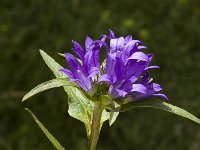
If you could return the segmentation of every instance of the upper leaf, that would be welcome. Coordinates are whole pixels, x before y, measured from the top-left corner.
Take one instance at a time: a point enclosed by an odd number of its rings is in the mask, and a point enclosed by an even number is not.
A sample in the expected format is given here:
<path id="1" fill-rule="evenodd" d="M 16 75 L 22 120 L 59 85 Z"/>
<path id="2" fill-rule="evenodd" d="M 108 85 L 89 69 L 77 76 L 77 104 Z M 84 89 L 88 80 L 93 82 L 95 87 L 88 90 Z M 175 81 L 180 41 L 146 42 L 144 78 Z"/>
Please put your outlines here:
<path id="1" fill-rule="evenodd" d="M 87 135 L 89 135 L 90 129 L 90 123 L 92 115 L 94 105 L 92 101 L 89 100 L 81 90 L 75 87 L 72 87 L 64 86 L 64 88 L 69 97 L 68 101 L 69 107 L 68 111 L 69 115 L 83 122 L 85 125 L 87 133 Z"/>
<path id="2" fill-rule="evenodd" d="M 58 78 L 66 78 L 66 75 L 62 72 L 58 71 L 62 68 L 64 68 L 59 64 L 51 57 L 42 50 L 40 50 L 40 53 L 45 62 L 49 68 L 53 71 L 54 75 Z"/>
<path id="3" fill-rule="evenodd" d="M 68 111 L 69 115 L 83 122 L 84 123 L 86 128 L 87 136 L 89 136 L 91 127 L 90 125 L 92 117 L 92 115 L 94 107 L 94 102 L 93 102 L 86 97 L 85 95 L 79 88 L 70 86 L 64 86 L 64 88 L 66 92 L 68 95 L 69 99 L 68 101 L 69 107 Z M 104 109 L 102 114 L 101 121 L 101 125 L 107 120 L 109 119 L 109 113 L 105 110 Z"/>
<path id="4" fill-rule="evenodd" d="M 183 109 L 168 103 L 158 100 L 149 100 L 151 99 L 144 101 L 133 102 L 130 106 L 130 104 L 122 106 L 121 111 L 124 111 L 138 107 L 148 107 L 155 108 L 170 112 L 172 113 L 180 116 L 191 120 L 199 124 L 200 124 L 200 119 L 195 116 L 192 114 Z"/>
<path id="5" fill-rule="evenodd" d="M 34 95 L 49 89 L 57 87 L 66 86 L 75 86 L 75 84 L 70 82 L 70 81 L 67 80 L 69 79 L 54 79 L 50 80 L 46 82 L 40 84 L 27 93 L 23 98 L 22 101 L 24 101 L 33 96 L 34 96 Z"/>
<path id="6" fill-rule="evenodd" d="M 106 109 L 104 109 L 102 113 L 101 122 L 101 127 L 103 123 L 104 122 L 106 121 L 109 120 L 110 116 L 110 112 L 106 111 Z"/>
<path id="7" fill-rule="evenodd" d="M 118 116 L 120 111 L 121 105 L 120 105 L 117 103 L 113 101 L 112 109 L 110 113 L 109 123 L 110 127 L 116 120 Z"/>

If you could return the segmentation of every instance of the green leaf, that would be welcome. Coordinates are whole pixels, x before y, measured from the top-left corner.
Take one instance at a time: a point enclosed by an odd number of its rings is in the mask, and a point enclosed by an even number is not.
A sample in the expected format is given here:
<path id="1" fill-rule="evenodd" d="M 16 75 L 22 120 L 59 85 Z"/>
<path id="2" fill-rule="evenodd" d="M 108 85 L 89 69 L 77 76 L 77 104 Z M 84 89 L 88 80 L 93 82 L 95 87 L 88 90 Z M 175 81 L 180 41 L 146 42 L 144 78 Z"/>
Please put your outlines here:
<path id="1" fill-rule="evenodd" d="M 112 109 L 110 113 L 109 123 L 110 127 L 116 120 L 119 114 L 119 113 L 121 106 L 117 103 L 113 101 L 113 104 Z"/>
<path id="2" fill-rule="evenodd" d="M 69 115 L 81 121 L 85 124 L 87 135 L 89 135 L 90 127 L 90 123 L 92 115 L 94 104 L 93 102 L 89 100 L 81 90 L 75 87 L 72 87 L 64 86 L 64 88 L 68 95 L 68 102 L 69 106 L 68 111 Z"/>
<path id="3" fill-rule="evenodd" d="M 119 110 L 118 112 L 114 112 L 113 109 L 110 113 L 109 123 L 110 127 L 116 120 L 119 114 Z"/>
<path id="4" fill-rule="evenodd" d="M 68 106 L 69 104 L 68 112 L 70 116 L 75 118 L 81 121 L 85 124 L 87 135 L 89 137 L 91 127 L 90 126 L 91 121 L 92 117 L 92 115 L 94 107 L 94 102 L 93 102 L 86 97 L 84 93 L 79 88 L 70 86 L 64 86 L 64 88 L 66 92 L 68 95 Z M 101 125 L 107 120 L 109 119 L 109 113 L 105 110 L 103 110 L 101 120 Z"/>
<path id="5" fill-rule="evenodd" d="M 30 91 L 23 97 L 22 101 L 24 101 L 36 94 L 37 94 L 46 90 L 51 89 L 56 87 L 67 86 L 75 86 L 75 84 L 70 82 L 67 78 L 63 79 L 53 79 L 49 81 L 42 83 L 37 86 Z"/>
<path id="6" fill-rule="evenodd" d="M 110 112 L 107 112 L 105 108 L 102 113 L 101 122 L 101 127 L 102 125 L 105 121 L 109 120 L 110 116 Z"/>
<path id="7" fill-rule="evenodd" d="M 46 136 L 56 148 L 58 150 L 64 150 L 66 149 L 62 147 L 62 146 L 56 139 L 45 127 L 38 119 L 33 113 L 30 109 L 26 108 L 24 109 L 27 110 L 31 116 L 38 125 L 43 132 Z"/>
<path id="8" fill-rule="evenodd" d="M 133 102 L 132 105 L 128 105 L 123 107 L 121 110 L 121 111 L 125 111 L 133 108 L 140 107 L 148 107 L 155 108 L 170 112 L 172 113 L 188 119 L 193 121 L 199 124 L 200 124 L 200 119 L 195 116 L 192 114 L 183 109 L 168 103 L 164 102 L 165 101 L 155 100 L 146 100 L 148 101 Z"/>
<path id="9" fill-rule="evenodd" d="M 40 50 L 40 53 L 45 62 L 49 68 L 53 71 L 54 75 L 58 78 L 66 78 L 66 75 L 62 72 L 59 71 L 59 69 L 64 68 L 59 64 L 51 57 L 42 50 Z"/>

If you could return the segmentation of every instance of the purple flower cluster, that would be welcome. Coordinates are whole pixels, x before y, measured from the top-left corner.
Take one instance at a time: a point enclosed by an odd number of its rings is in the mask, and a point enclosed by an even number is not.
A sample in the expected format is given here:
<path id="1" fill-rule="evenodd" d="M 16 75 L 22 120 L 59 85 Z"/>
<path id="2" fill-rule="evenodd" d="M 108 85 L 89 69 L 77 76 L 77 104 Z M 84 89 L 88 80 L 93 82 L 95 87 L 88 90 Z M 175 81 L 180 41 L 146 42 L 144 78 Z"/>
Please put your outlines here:
<path id="1" fill-rule="evenodd" d="M 79 60 L 71 54 L 65 52 L 65 57 L 71 70 L 63 69 L 59 70 L 65 73 L 69 77 L 71 82 L 75 82 L 87 93 L 92 96 L 97 92 L 104 94 L 109 94 L 112 99 L 124 98 L 128 96 L 131 96 L 133 100 L 141 100 L 145 98 L 156 96 L 161 97 L 167 100 L 167 97 L 163 94 L 159 93 L 162 89 L 160 85 L 152 82 L 152 80 L 148 78 L 148 73 L 149 69 L 160 68 L 157 66 L 149 66 L 153 56 L 152 54 L 144 54 L 141 50 L 146 48 L 141 41 L 133 40 L 131 36 L 117 38 L 114 33 L 114 32 L 110 30 L 110 36 L 103 35 L 103 38 L 100 40 L 95 40 L 95 41 L 88 37 L 86 37 L 85 44 L 85 49 L 80 45 L 77 42 L 73 41 L 74 47 L 73 49 L 79 58 Z M 107 56 L 105 65 L 100 66 L 100 62 L 99 58 L 100 50 L 103 50 L 105 47 Z M 96 88 L 102 86 L 105 88 Z M 98 91 L 98 89 L 102 89 L 102 91 Z"/>

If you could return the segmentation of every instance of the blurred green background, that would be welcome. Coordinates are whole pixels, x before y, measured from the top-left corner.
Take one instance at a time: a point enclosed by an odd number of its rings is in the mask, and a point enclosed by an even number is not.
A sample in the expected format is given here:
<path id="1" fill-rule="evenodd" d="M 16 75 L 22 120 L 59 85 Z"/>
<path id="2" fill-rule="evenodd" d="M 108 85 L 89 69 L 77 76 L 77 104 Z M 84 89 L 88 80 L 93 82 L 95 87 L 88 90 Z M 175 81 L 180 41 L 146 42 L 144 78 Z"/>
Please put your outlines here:
<path id="1" fill-rule="evenodd" d="M 155 56 L 152 64 L 160 65 L 161 69 L 156 70 L 151 74 L 156 82 L 160 83 L 164 88 L 163 92 L 169 97 L 171 103 L 179 106 L 193 113 L 198 117 L 200 117 L 200 41 L 200 1 L 196 0 L 175 0 L 160 1 L 150 0 L 146 1 L 134 0 L 118 0 L 114 1 L 100 0 L 93 1 L 89 0 L 21 0 L 17 1 L 11 0 L 1 0 L 0 3 L 0 150 L 42 150 L 55 149 L 43 134 L 24 108 L 27 107 L 31 109 L 52 133 L 63 145 L 63 146 L 72 150 L 84 150 L 87 144 L 85 129 L 82 123 L 70 117 L 67 113 L 67 97 L 62 88 L 47 91 L 36 96 L 24 103 L 20 103 L 24 94 L 37 85 L 54 77 L 41 58 L 38 50 L 43 49 L 65 67 L 66 62 L 57 53 L 71 51 L 72 44 L 71 39 L 76 40 L 83 44 L 87 34 L 93 38 L 98 38 L 104 33 L 108 34 L 108 29 L 112 29 L 120 36 L 131 35 L 135 38 L 145 42 L 149 49 Z M 136 109 L 121 114 L 111 128 L 106 121 L 102 130 L 98 147 L 99 150 L 130 150 L 134 149 L 143 150 L 200 150 L 200 126 L 190 121 L 162 111 L 150 109 Z"/>

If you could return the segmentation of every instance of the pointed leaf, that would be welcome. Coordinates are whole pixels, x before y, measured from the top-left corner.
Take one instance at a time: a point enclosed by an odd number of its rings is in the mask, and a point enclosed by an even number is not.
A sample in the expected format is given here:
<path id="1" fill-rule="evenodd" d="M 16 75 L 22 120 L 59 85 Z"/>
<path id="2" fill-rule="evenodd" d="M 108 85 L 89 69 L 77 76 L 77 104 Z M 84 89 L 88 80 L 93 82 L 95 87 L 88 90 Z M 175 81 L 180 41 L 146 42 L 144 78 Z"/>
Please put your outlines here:
<path id="1" fill-rule="evenodd" d="M 114 102 L 113 101 L 113 106 L 111 112 L 110 111 L 109 125 L 111 126 L 116 120 L 119 114 L 120 109 L 121 107 L 118 103 Z"/>
<path id="2" fill-rule="evenodd" d="M 27 110 L 31 116 L 38 125 L 43 132 L 46 136 L 56 148 L 58 150 L 65 150 L 64 146 L 63 148 L 62 146 L 56 139 L 45 127 L 38 119 L 33 113 L 30 109 L 26 108 L 24 109 Z"/>
<path id="3" fill-rule="evenodd" d="M 54 75 L 58 78 L 66 78 L 66 75 L 62 72 L 58 71 L 62 68 L 64 68 L 59 64 L 55 61 L 55 60 L 42 50 L 40 50 L 40 53 L 45 62 L 49 68 L 53 71 Z"/>
<path id="4" fill-rule="evenodd" d="M 109 120 L 110 116 L 110 113 L 105 110 L 107 109 L 104 109 L 102 113 L 101 122 L 101 127 L 105 121 Z"/>
<path id="5" fill-rule="evenodd" d="M 114 112 L 113 109 L 110 113 L 109 123 L 110 127 L 116 120 L 119 114 L 119 110 L 118 112 Z"/>
<path id="6" fill-rule="evenodd" d="M 69 105 L 68 112 L 70 116 L 75 118 L 81 121 L 85 124 L 87 135 L 89 138 L 90 130 L 90 125 L 92 117 L 92 115 L 94 107 L 94 102 L 93 102 L 86 97 L 86 96 L 79 88 L 70 86 L 64 86 L 64 88 L 66 92 L 68 95 L 68 103 Z M 101 125 L 107 120 L 109 119 L 109 113 L 105 110 L 103 110 L 101 120 Z"/>
<path id="7" fill-rule="evenodd" d="M 83 122 L 85 125 L 87 133 L 87 135 L 89 135 L 90 127 L 90 123 L 93 110 L 94 105 L 93 102 L 88 99 L 81 90 L 75 87 L 72 87 L 64 86 L 64 88 L 68 95 L 68 102 L 69 106 L 68 111 L 69 115 Z"/>
<path id="8" fill-rule="evenodd" d="M 188 119 L 193 121 L 199 124 L 200 124 L 200 119 L 195 116 L 192 114 L 183 109 L 168 103 L 164 102 L 165 101 L 155 100 L 146 100 L 148 101 L 133 102 L 132 105 L 127 105 L 122 108 L 121 111 L 125 111 L 133 108 L 140 107 L 148 107 L 155 108 L 170 112 L 172 113 Z"/>
<path id="9" fill-rule="evenodd" d="M 51 89 L 56 87 L 67 86 L 75 86 L 75 84 L 70 82 L 67 78 L 63 79 L 53 79 L 46 82 L 40 84 L 27 93 L 23 98 L 22 101 L 24 101 L 36 94 L 37 94 L 46 90 Z"/>

